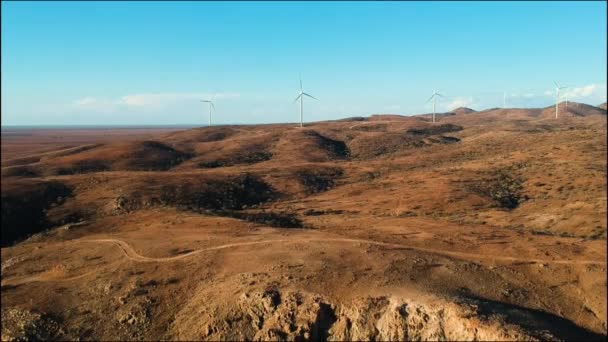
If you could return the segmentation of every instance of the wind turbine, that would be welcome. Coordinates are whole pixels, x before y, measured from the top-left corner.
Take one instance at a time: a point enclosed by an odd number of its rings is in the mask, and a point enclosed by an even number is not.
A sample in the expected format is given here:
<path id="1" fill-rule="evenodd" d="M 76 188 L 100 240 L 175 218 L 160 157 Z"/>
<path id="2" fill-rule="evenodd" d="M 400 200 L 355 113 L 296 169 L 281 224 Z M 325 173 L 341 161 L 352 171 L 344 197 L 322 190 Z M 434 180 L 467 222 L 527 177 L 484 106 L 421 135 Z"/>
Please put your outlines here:
<path id="1" fill-rule="evenodd" d="M 564 95 L 565 100 L 566 104 L 566 110 L 568 110 L 569 101 L 568 100 L 568 92 L 565 92 Z M 563 86 L 562 89 L 567 88 L 569 87 L 567 86 Z"/>
<path id="2" fill-rule="evenodd" d="M 212 107 L 214 111 L 215 109 L 213 102 L 209 100 L 201 100 L 200 102 L 210 103 L 209 104 L 209 128 L 211 125 L 211 119 Z"/>
<path id="3" fill-rule="evenodd" d="M 301 78 L 300 79 L 300 92 L 299 94 L 294 101 L 294 103 L 298 101 L 299 98 L 300 100 L 300 127 L 303 127 L 303 100 L 304 96 L 307 96 L 316 100 L 319 100 L 309 94 L 304 92 L 303 89 Z"/>
<path id="4" fill-rule="evenodd" d="M 558 117 L 559 104 L 560 94 L 560 90 L 563 89 L 568 88 L 565 86 L 560 86 L 555 80 L 554 83 L 556 87 L 556 120 Z"/>
<path id="5" fill-rule="evenodd" d="M 435 123 L 435 116 L 436 100 L 437 96 L 445 97 L 443 95 L 434 90 L 432 96 L 425 102 L 427 103 L 432 100 L 433 100 L 433 111 L 432 122 Z"/>

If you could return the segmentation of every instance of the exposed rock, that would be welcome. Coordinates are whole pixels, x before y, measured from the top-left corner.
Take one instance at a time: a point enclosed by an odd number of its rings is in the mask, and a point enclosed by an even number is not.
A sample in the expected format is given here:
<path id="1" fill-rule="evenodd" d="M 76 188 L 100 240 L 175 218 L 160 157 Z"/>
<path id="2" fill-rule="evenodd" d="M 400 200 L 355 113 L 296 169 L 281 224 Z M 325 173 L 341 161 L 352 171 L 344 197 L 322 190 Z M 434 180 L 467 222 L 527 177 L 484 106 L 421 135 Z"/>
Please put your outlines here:
<path id="1" fill-rule="evenodd" d="M 1 322 L 2 328 L 1 337 L 2 341 L 15 341 L 38 340 L 54 340 L 61 339 L 64 334 L 62 330 L 54 320 L 47 316 L 12 307 L 14 308 L 3 308 L 1 312 Z"/>
<path id="2" fill-rule="evenodd" d="M 234 302 L 227 302 L 220 306 L 210 299 L 211 294 L 193 299 L 176 317 L 173 327 L 176 338 L 190 340 L 325 340 L 341 341 L 346 340 L 392 340 L 396 341 L 417 340 L 529 340 L 544 339 L 553 340 L 558 339 L 546 331 L 538 331 L 533 327 L 524 327 L 510 322 L 498 313 L 489 314 L 481 312 L 475 300 L 450 301 L 440 298 L 415 300 L 390 296 L 369 297 L 357 298 L 348 303 L 335 303 L 319 295 L 294 291 L 280 292 L 274 288 L 261 291 L 241 294 Z"/>

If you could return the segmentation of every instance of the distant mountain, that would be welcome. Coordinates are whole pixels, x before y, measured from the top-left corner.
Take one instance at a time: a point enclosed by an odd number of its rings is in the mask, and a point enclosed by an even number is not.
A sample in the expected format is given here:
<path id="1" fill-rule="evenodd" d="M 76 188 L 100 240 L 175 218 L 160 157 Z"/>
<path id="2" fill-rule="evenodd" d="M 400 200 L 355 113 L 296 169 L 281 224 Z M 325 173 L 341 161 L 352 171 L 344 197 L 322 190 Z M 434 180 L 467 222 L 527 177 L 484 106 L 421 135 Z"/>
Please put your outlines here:
<path id="1" fill-rule="evenodd" d="M 451 111 L 452 113 L 457 114 L 464 114 L 475 113 L 476 111 L 470 108 L 464 107 L 459 107 Z"/>
<path id="2" fill-rule="evenodd" d="M 381 121 L 388 120 L 392 121 L 399 120 L 411 120 L 411 117 L 402 115 L 394 114 L 374 114 L 369 117 L 369 121 Z"/>
<path id="3" fill-rule="evenodd" d="M 589 116 L 598 115 L 606 116 L 606 109 L 582 103 L 574 102 L 568 102 L 567 105 L 565 101 L 559 103 L 559 111 L 558 115 L 564 116 L 577 117 Z M 542 110 L 541 117 L 555 117 L 555 106 L 553 105 Z"/>
<path id="4" fill-rule="evenodd" d="M 544 108 L 494 108 L 472 113 L 480 116 L 489 117 L 495 117 L 516 119 L 531 118 L 549 118 L 555 116 L 555 104 Z M 598 115 L 601 116 L 606 116 L 606 109 L 582 103 L 574 102 L 569 102 L 566 104 L 566 101 L 559 103 L 559 116 L 576 117 L 582 117 Z"/>
<path id="5" fill-rule="evenodd" d="M 328 121 L 335 122 L 342 122 L 359 121 L 366 121 L 369 119 L 365 117 L 355 116 L 357 117 L 350 117 L 334 120 L 330 120 Z"/>
<path id="6" fill-rule="evenodd" d="M 544 108 L 491 108 L 479 111 L 465 107 L 459 107 L 448 112 L 436 113 L 436 120 L 446 119 L 450 116 L 452 120 L 475 123 L 479 120 L 494 119 L 509 119 L 544 118 L 550 118 L 555 117 L 555 105 L 551 105 Z M 606 108 L 608 104 L 604 103 L 596 106 L 570 101 L 567 105 L 565 101 L 559 104 L 559 117 L 566 117 L 607 116 Z M 367 118 L 359 117 L 354 117 L 337 120 L 334 121 L 404 121 L 415 120 L 430 121 L 432 117 L 432 113 L 426 113 L 422 114 L 409 115 L 389 114 L 374 114 Z"/>

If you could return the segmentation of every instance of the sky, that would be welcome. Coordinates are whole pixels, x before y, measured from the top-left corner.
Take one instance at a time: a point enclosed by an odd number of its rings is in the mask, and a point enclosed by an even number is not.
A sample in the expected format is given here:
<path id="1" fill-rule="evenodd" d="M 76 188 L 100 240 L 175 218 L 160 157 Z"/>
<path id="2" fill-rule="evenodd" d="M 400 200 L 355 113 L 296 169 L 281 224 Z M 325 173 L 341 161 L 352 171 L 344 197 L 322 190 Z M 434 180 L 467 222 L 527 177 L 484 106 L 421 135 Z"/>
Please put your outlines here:
<path id="1" fill-rule="evenodd" d="M 384 113 L 408 115 L 431 112 L 432 105 L 426 102 L 435 89 L 445 96 L 437 102 L 437 111 L 446 111 L 461 106 L 482 109 L 502 106 L 505 92 L 507 107 L 544 107 L 556 102 L 553 81 L 569 87 L 561 92 L 570 100 L 596 105 L 606 101 L 607 22 L 605 1 L 585 2 L 217 2 L 1 2 L 1 125 L 136 125 L 207 124 L 208 108 L 200 99 L 214 99 L 216 108 L 213 118 L 215 124 L 290 122 L 299 121 L 299 105 L 295 103 L 301 77 L 305 91 L 319 100 L 306 99 L 304 103 L 305 122 Z"/>

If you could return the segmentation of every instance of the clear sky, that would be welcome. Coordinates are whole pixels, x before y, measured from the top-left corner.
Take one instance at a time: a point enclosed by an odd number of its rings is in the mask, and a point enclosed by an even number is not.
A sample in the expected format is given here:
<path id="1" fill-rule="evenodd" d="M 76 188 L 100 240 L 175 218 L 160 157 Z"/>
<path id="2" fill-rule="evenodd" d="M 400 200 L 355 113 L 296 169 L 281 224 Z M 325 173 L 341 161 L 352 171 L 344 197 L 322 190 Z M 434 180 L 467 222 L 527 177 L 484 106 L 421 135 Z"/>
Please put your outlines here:
<path id="1" fill-rule="evenodd" d="M 188 124 L 207 123 L 207 110 L 198 99 L 214 97 L 217 109 L 216 123 L 296 122 L 299 117 L 299 107 L 292 102 L 298 93 L 301 73 L 305 91 L 320 99 L 305 101 L 305 122 L 381 113 L 412 114 L 430 112 L 431 106 L 425 102 L 435 88 L 446 96 L 438 105 L 441 111 L 462 105 L 478 109 L 502 106 L 503 92 L 507 92 L 507 106 L 546 106 L 554 102 L 553 80 L 568 86 L 570 99 L 595 105 L 606 101 L 607 22 L 605 1 L 589 2 L 181 2 L 3 2 L 1 43 L 2 125 L 131 124 Z"/>

